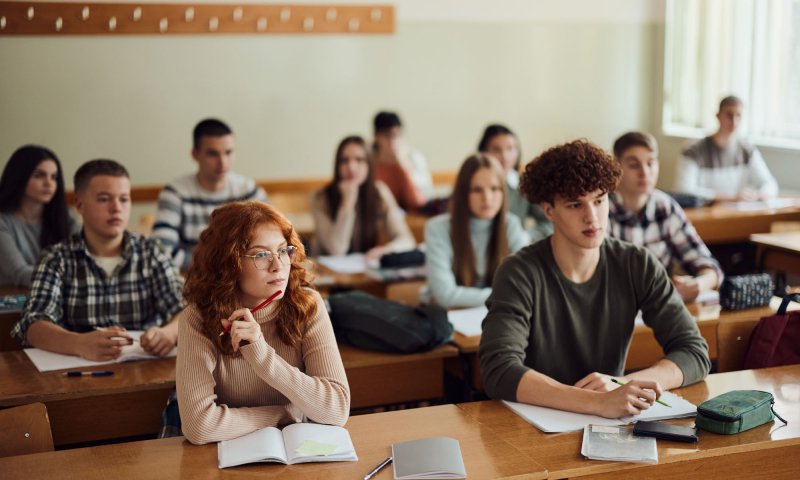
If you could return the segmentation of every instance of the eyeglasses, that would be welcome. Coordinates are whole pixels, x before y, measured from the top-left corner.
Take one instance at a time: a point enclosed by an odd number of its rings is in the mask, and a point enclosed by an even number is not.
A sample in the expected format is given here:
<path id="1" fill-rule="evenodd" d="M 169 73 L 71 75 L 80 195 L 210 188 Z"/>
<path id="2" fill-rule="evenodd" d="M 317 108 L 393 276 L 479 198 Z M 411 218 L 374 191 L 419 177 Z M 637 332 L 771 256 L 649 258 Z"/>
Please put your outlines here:
<path id="1" fill-rule="evenodd" d="M 262 270 L 269 268 L 272 264 L 274 259 L 277 258 L 283 266 L 291 264 L 291 263 L 294 258 L 297 250 L 296 246 L 289 245 L 289 246 L 279 249 L 277 254 L 267 250 L 256 253 L 252 255 L 243 255 L 241 256 L 251 258 L 256 269 Z"/>

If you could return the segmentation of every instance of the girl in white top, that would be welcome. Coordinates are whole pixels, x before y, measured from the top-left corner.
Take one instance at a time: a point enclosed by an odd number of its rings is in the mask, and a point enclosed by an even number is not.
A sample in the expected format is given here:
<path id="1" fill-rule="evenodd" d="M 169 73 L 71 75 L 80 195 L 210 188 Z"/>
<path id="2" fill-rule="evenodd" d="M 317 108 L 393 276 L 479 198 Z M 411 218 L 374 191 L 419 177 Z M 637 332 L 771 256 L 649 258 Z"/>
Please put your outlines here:
<path id="1" fill-rule="evenodd" d="M 450 203 L 450 213 L 437 216 L 428 221 L 425 228 L 427 279 L 427 287 L 423 294 L 422 301 L 432 301 L 446 308 L 481 306 L 489 296 L 494 275 L 499 265 L 505 257 L 528 244 L 530 239 L 522 227 L 518 217 L 507 212 L 507 194 L 504 172 L 497 160 L 486 154 L 475 154 L 466 159 L 459 171 Z"/>
<path id="2" fill-rule="evenodd" d="M 27 145 L 15 150 L 4 169 L 0 181 L 0 260 L 0 286 L 29 287 L 34 267 L 38 261 L 40 250 L 67 238 L 78 227 L 68 214 L 62 170 L 58 157 L 50 150 L 42 146 Z"/>
<path id="3" fill-rule="evenodd" d="M 349 136 L 342 140 L 337 149 L 333 181 L 313 195 L 311 207 L 315 223 L 315 232 L 312 250 L 314 255 L 343 255 L 349 253 L 365 253 L 368 259 L 376 259 L 386 253 L 413 249 L 416 243 L 401 211 L 386 184 L 375 180 L 372 160 L 366 142 L 359 136 Z"/>

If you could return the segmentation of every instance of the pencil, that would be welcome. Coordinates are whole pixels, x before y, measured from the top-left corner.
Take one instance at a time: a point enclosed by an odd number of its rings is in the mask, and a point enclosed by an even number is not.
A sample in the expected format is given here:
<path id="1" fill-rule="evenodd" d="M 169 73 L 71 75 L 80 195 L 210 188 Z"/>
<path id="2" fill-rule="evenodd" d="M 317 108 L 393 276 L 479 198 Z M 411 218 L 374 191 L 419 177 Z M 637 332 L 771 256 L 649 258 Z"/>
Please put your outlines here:
<path id="1" fill-rule="evenodd" d="M 278 296 L 282 293 L 282 290 L 277 290 L 279 291 L 274 292 L 271 296 L 261 303 L 254 308 L 250 309 L 251 313 L 254 313 L 266 306 L 270 303 Z M 230 332 L 230 326 L 224 329 L 219 335 L 220 337 Z"/>
<path id="2" fill-rule="evenodd" d="M 614 378 L 611 378 L 611 381 L 619 385 L 625 385 L 625 383 L 621 381 Z M 656 399 L 655 401 L 660 404 L 670 408 L 672 408 L 672 407 L 661 400 L 660 399 Z"/>

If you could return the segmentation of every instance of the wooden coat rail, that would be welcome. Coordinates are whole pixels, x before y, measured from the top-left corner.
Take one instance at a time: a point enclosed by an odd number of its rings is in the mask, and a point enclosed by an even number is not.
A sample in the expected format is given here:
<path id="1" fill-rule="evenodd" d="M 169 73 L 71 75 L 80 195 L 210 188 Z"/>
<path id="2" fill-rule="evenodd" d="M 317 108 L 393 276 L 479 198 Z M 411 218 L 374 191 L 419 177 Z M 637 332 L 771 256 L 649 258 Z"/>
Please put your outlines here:
<path id="1" fill-rule="evenodd" d="M 371 6 L 367 5 L 236 4 L 164 4 L 108 3 L 12 2 L 0 1 L 0 35 L 147 35 L 170 34 L 268 34 L 311 33 L 388 34 L 394 33 L 394 7 L 384 4 Z"/>

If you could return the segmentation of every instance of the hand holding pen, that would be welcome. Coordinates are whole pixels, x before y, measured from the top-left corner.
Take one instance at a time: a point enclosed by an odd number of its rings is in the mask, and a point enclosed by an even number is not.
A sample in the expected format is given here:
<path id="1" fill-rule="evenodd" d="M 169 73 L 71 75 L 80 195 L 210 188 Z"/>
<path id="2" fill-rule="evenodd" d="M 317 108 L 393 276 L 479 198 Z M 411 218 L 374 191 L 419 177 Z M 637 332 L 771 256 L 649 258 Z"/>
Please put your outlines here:
<path id="1" fill-rule="evenodd" d="M 100 328 L 90 332 L 78 334 L 74 337 L 74 351 L 81 357 L 89 360 L 98 361 L 107 361 L 116 359 L 121 355 L 123 346 L 129 345 L 133 339 L 127 335 L 127 331 L 123 328 L 118 326 L 110 326 L 112 327 Z"/>
<path id="2" fill-rule="evenodd" d="M 222 319 L 223 330 L 220 334 L 220 336 L 230 333 L 234 352 L 241 347 L 258 340 L 262 335 L 260 326 L 254 319 L 253 314 L 268 305 L 283 292 L 279 289 L 263 302 L 251 309 L 246 308 L 238 309 L 231 314 L 228 319 Z"/>

